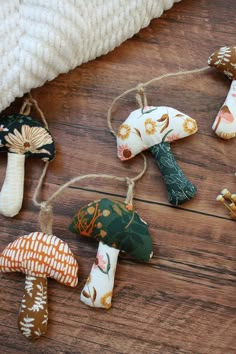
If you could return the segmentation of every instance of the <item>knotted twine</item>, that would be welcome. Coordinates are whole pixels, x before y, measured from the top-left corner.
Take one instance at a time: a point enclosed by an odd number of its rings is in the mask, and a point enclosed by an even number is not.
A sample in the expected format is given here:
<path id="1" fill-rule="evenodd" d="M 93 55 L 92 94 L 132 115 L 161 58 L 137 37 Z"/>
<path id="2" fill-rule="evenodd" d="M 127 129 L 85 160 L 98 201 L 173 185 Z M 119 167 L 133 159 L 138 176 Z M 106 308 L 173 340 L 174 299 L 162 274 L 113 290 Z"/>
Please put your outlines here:
<path id="1" fill-rule="evenodd" d="M 143 168 L 139 174 L 133 178 L 127 177 L 123 177 L 107 174 L 93 174 L 81 175 L 73 178 L 61 186 L 45 201 L 39 202 L 38 198 L 47 171 L 48 165 L 45 165 L 44 169 L 34 193 L 33 198 L 33 202 L 35 206 L 40 208 L 39 220 L 42 231 L 48 234 L 52 234 L 53 216 L 53 208 L 52 204 L 57 197 L 68 187 L 77 182 L 87 179 L 95 179 L 99 178 L 103 179 L 107 179 L 125 182 L 128 185 L 125 203 L 129 209 L 133 207 L 133 202 L 135 182 L 141 179 L 146 172 L 147 168 L 147 160 L 144 154 L 140 154 L 143 158 Z M 116 137 L 116 133 L 112 126 L 112 112 L 115 105 L 121 98 L 132 92 L 136 91 L 136 100 L 140 107 L 143 108 L 148 105 L 144 88 L 155 82 L 163 79 L 175 76 L 180 76 L 188 74 L 198 73 L 209 70 L 209 66 L 198 69 L 169 73 L 156 77 L 144 83 L 140 83 L 136 86 L 124 92 L 113 100 L 107 114 L 107 124 L 110 132 Z M 32 100 L 28 103 L 31 104 Z"/>
<path id="2" fill-rule="evenodd" d="M 37 100 L 35 100 L 32 96 L 30 92 L 28 95 L 29 96 L 25 98 L 19 113 L 27 116 L 31 113 L 31 109 L 33 105 L 34 106 L 38 112 L 43 123 L 45 128 L 48 130 L 49 129 L 47 121 L 43 112 L 39 106 Z M 42 175 L 45 176 L 50 162 L 46 160 Z"/>
<path id="3" fill-rule="evenodd" d="M 43 112 L 40 108 L 38 104 L 37 100 L 33 99 L 33 98 L 30 92 L 28 95 L 29 96 L 25 98 L 22 106 L 19 113 L 23 115 L 29 115 L 31 111 L 32 106 L 36 106 L 35 107 L 39 114 L 41 119 L 42 119 L 45 128 L 48 129 L 48 125 L 47 121 Z"/>

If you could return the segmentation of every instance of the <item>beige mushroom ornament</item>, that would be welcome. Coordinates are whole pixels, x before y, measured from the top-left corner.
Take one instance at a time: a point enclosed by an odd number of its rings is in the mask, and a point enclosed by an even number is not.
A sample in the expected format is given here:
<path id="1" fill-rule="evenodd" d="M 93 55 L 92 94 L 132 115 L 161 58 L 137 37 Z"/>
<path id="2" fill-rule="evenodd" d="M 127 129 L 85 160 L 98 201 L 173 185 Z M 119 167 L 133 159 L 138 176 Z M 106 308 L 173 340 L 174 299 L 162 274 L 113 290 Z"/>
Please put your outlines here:
<path id="1" fill-rule="evenodd" d="M 22 206 L 24 190 L 25 160 L 26 157 L 41 158 L 44 162 L 53 160 L 55 153 L 55 148 L 53 139 L 47 128 L 30 116 L 22 114 L 15 114 L 13 115 L 1 116 L 0 127 L 0 152 L 7 152 L 7 165 L 5 177 L 0 194 L 0 213 L 5 216 L 12 217 L 18 214 Z"/>
<path id="2" fill-rule="evenodd" d="M 78 264 L 72 252 L 67 244 L 56 236 L 46 234 L 42 232 L 34 232 L 30 234 L 20 237 L 6 247 L 0 257 L 0 272 L 21 272 L 26 275 L 25 284 L 25 288 L 18 318 L 18 325 L 19 329 L 24 336 L 29 339 L 36 339 L 46 333 L 48 320 L 47 280 L 48 276 L 58 281 L 58 282 L 71 287 L 76 287 L 78 280 Z"/>
<path id="3" fill-rule="evenodd" d="M 236 46 L 225 46 L 214 52 L 209 58 L 208 63 L 211 67 L 216 68 L 227 76 L 232 81 L 231 86 L 225 101 L 217 115 L 212 128 L 216 134 L 220 137 L 224 139 L 228 139 L 232 138 L 236 136 Z"/>
<path id="4" fill-rule="evenodd" d="M 174 205 L 180 205 L 190 200 L 195 196 L 197 189 L 186 177 L 176 161 L 170 147 L 171 142 L 187 137 L 197 132 L 198 127 L 195 120 L 183 113 L 173 108 L 162 106 L 145 106 L 132 112 L 120 126 L 117 133 L 117 151 L 119 159 L 123 161 L 128 160 L 145 150 L 149 150 L 152 154 L 161 172 L 167 190 L 169 202 Z"/>

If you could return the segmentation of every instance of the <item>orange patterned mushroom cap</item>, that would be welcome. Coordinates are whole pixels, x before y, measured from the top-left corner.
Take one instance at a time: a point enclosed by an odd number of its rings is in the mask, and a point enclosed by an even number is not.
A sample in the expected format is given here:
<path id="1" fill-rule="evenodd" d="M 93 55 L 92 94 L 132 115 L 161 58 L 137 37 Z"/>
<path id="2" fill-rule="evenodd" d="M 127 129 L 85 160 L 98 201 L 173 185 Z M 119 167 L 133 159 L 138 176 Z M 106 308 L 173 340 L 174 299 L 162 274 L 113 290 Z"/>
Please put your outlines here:
<path id="1" fill-rule="evenodd" d="M 21 272 L 27 275 L 39 277 L 50 277 L 67 286 L 75 287 L 78 282 L 78 264 L 74 256 L 67 243 L 66 243 L 54 235 L 49 235 L 42 232 L 35 232 L 18 238 L 7 246 L 2 253 L 0 257 L 0 272 Z"/>
<path id="2" fill-rule="evenodd" d="M 228 47 L 229 46 L 225 46 L 218 49 L 218 50 L 211 54 L 211 55 L 208 60 L 208 64 L 212 67 L 214 67 L 225 74 L 229 79 L 234 80 L 236 77 L 236 46 L 232 46 Z"/>

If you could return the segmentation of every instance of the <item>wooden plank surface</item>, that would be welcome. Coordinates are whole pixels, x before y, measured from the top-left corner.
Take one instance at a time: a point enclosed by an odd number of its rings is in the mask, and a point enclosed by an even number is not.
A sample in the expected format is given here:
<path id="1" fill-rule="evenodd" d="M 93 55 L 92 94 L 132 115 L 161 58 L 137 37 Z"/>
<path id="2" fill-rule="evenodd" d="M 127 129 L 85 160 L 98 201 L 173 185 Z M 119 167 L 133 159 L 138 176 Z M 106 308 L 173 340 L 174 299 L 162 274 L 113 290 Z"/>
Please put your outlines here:
<path id="1" fill-rule="evenodd" d="M 60 353 L 195 354 L 236 354 L 236 310 L 235 289 L 236 223 L 229 218 L 227 211 L 214 200 L 224 186 L 236 193 L 235 139 L 223 141 L 215 137 L 211 127 L 215 116 L 227 93 L 230 82 L 220 74 L 210 70 L 204 73 L 160 81 L 147 89 L 148 102 L 153 105 L 168 105 L 187 113 L 198 121 L 199 133 L 182 141 L 173 143 L 173 150 L 179 163 L 189 178 L 198 188 L 198 197 L 178 208 L 170 206 L 167 201 L 165 188 L 152 156 L 147 152 L 148 171 L 143 179 L 137 183 L 135 194 L 135 206 L 142 217 L 148 222 L 153 239 L 154 256 L 149 264 L 138 264 L 129 258 L 121 257 L 118 264 L 112 308 L 108 311 L 88 308 L 79 299 L 80 293 L 94 259 L 97 245 L 66 230 L 74 213 L 87 202 L 107 196 L 123 201 L 126 191 L 125 183 L 97 180 L 84 182 L 67 189 L 54 205 L 54 234 L 67 241 L 78 259 L 80 266 L 79 286 L 75 289 L 68 289 L 52 280 L 49 281 L 49 323 L 47 335 L 34 343 L 26 341 L 18 331 L 16 321 L 24 285 L 24 277 L 20 274 L 1 274 L 0 309 L 0 353 Z M 41 195 L 41 199 L 46 199 L 61 185 L 76 175 L 92 173 L 108 173 L 120 176 L 135 176 L 142 167 L 142 160 L 139 156 L 130 162 L 122 163 L 117 159 L 115 140 L 106 127 L 106 113 L 113 99 L 127 89 L 164 73 L 207 66 L 207 57 L 220 45 L 235 45 L 236 29 L 236 15 L 235 0 L 196 1 L 183 0 L 132 38 L 107 55 L 86 64 L 32 91 L 33 97 L 37 99 L 47 118 L 57 145 L 57 157 L 51 165 Z M 32 205 L 32 197 L 44 163 L 31 159 L 26 162 L 25 196 L 23 208 L 18 216 L 13 219 L 1 217 L 0 229 L 1 233 L 0 251 L 16 237 L 38 230 L 38 210 Z M 136 106 L 134 95 L 130 94 L 120 101 L 113 114 L 115 128 Z M 18 112 L 23 100 L 18 98 L 5 112 Z M 1 179 L 3 180 L 7 157 L 0 156 Z"/>

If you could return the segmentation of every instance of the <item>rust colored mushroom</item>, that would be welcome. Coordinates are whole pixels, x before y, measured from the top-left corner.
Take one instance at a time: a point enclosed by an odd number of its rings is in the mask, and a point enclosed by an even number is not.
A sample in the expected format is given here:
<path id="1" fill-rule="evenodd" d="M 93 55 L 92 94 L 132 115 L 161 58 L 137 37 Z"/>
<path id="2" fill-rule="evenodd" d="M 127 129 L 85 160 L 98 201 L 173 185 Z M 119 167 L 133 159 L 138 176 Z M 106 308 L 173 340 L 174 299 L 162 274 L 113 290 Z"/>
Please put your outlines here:
<path id="1" fill-rule="evenodd" d="M 48 320 L 47 280 L 48 276 L 58 281 L 58 282 L 71 287 L 76 287 L 78 280 L 78 264 L 68 245 L 63 241 L 54 235 L 50 235 L 40 232 L 34 232 L 30 234 L 20 237 L 6 247 L 0 257 L 0 272 L 21 272 L 26 275 L 25 284 L 25 288 L 18 318 L 18 327 L 22 334 L 29 339 L 36 339 L 46 333 Z"/>
<path id="2" fill-rule="evenodd" d="M 215 133 L 220 137 L 224 139 L 228 139 L 232 138 L 236 136 L 236 46 L 225 46 L 220 48 L 216 51 L 209 57 L 208 64 L 224 74 L 232 81 L 230 89 L 228 93 L 225 101 L 219 111 L 212 127 Z"/>

